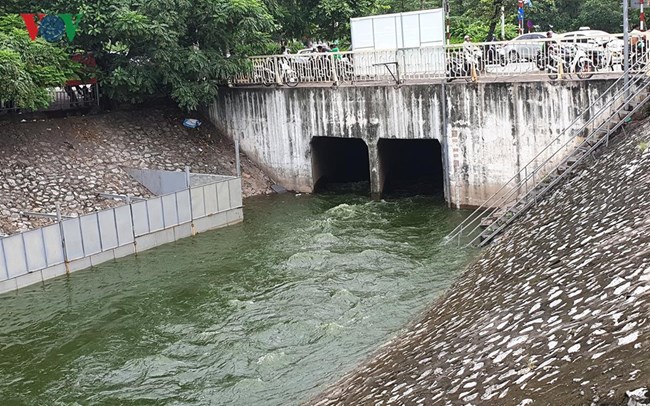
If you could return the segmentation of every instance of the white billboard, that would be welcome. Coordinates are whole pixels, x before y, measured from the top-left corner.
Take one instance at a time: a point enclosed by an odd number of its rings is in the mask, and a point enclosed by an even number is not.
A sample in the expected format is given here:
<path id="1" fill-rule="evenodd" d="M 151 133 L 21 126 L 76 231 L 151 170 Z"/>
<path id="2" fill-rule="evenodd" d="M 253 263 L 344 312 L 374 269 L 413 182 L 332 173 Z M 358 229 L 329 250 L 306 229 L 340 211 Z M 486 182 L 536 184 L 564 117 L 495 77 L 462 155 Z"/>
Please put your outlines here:
<path id="1" fill-rule="evenodd" d="M 443 8 L 419 11 L 355 18 L 350 19 L 351 27 L 352 50 L 356 51 L 367 50 L 383 50 L 426 47 L 430 46 L 443 45 L 445 37 L 445 29 Z"/>

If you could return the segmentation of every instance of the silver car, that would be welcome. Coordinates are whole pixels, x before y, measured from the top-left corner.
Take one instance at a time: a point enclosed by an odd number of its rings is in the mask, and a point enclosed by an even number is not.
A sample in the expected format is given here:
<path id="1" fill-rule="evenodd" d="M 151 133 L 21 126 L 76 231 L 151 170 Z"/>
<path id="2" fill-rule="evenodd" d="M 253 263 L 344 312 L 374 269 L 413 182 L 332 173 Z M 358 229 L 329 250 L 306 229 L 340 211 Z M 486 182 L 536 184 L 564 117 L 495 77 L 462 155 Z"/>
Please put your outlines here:
<path id="1" fill-rule="evenodd" d="M 613 66 L 622 63 L 623 45 L 623 41 L 611 34 L 600 30 L 591 30 L 587 27 L 584 27 L 577 31 L 560 34 L 559 38 L 562 43 L 570 43 L 575 45 L 582 49 L 592 58 L 593 63 L 596 68 L 608 68 L 613 69 Z"/>
<path id="2" fill-rule="evenodd" d="M 500 64 L 504 66 L 509 63 L 514 63 L 526 61 L 535 61 L 538 54 L 541 50 L 544 42 L 538 41 L 546 38 L 546 33 L 535 32 L 523 34 L 513 39 L 498 50 Z"/>

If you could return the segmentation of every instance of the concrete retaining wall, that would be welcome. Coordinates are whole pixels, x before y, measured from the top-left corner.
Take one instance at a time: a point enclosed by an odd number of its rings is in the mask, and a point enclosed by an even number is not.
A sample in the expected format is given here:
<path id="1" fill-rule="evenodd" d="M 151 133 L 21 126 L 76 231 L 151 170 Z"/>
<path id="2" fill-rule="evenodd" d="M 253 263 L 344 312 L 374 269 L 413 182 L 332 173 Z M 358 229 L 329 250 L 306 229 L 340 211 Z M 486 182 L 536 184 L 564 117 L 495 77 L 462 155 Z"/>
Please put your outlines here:
<path id="1" fill-rule="evenodd" d="M 514 175 L 576 118 L 579 113 L 602 94 L 614 82 L 609 80 L 586 81 L 491 83 L 469 84 L 465 83 L 405 85 L 398 89 L 392 86 L 342 87 L 338 88 L 308 87 L 268 89 L 260 88 L 239 88 L 223 89 L 209 110 L 210 119 L 222 132 L 240 140 L 242 150 L 283 186 L 296 191 L 311 192 L 314 185 L 311 157 L 311 139 L 315 136 L 347 137 L 362 138 L 368 146 L 370 160 L 371 190 L 381 194 L 377 143 L 380 138 L 435 139 L 441 141 L 446 200 L 453 206 L 478 206 Z M 574 137 L 568 132 L 562 142 Z M 590 118 L 585 115 L 575 126 Z"/>
<path id="2" fill-rule="evenodd" d="M 75 218 L 64 220 L 56 224 L 0 239 L 0 294 L 93 266 L 104 262 L 136 253 L 208 230 L 243 221 L 241 185 L 241 178 L 216 176 L 210 184 L 203 176 L 200 185 L 149 199 Z"/>

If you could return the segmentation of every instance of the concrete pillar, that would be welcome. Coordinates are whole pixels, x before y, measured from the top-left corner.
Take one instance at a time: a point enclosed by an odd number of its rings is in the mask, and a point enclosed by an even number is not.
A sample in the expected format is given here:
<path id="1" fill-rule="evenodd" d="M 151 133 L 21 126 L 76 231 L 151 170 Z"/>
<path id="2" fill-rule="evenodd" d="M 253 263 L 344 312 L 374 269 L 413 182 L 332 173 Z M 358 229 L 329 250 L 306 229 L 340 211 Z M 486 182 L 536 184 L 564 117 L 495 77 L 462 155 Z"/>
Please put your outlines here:
<path id="1" fill-rule="evenodd" d="M 378 148 L 376 139 L 374 142 L 368 143 L 367 141 L 369 160 L 370 182 L 371 194 L 372 199 L 378 199 L 381 197 L 382 191 L 380 179 L 380 166 Z"/>

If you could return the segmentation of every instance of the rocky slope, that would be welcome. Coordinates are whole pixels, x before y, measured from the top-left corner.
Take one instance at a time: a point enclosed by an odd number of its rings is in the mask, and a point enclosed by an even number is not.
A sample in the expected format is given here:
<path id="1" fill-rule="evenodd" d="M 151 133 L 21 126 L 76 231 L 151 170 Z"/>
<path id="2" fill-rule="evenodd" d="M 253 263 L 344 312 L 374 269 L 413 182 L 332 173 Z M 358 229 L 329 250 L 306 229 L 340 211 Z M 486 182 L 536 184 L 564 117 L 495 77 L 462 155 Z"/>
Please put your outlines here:
<path id="1" fill-rule="evenodd" d="M 232 175 L 236 174 L 234 145 L 218 133 L 205 119 L 199 129 L 188 129 L 182 126 L 183 117 L 178 110 L 170 108 L 151 108 L 137 111 L 119 111 L 83 117 L 7 119 L 0 120 L 0 235 L 14 233 L 47 224 L 52 220 L 20 216 L 20 211 L 51 213 L 55 211 L 55 202 L 60 203 L 63 215 L 80 214 L 121 204 L 117 201 L 96 198 L 96 194 L 100 192 L 149 196 L 149 192 L 130 177 L 122 168 L 127 167 L 174 170 L 181 170 L 188 164 L 193 172 Z M 242 172 L 244 196 L 269 193 L 271 181 L 242 154 Z"/>
<path id="2" fill-rule="evenodd" d="M 320 405 L 595 405 L 626 405 L 625 392 L 650 386 L 650 147 L 650 129 L 647 121 L 618 136 L 600 156 L 519 220 L 485 251 L 450 290 L 403 334 L 381 349 L 363 365 L 311 403 Z"/>

